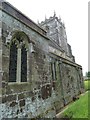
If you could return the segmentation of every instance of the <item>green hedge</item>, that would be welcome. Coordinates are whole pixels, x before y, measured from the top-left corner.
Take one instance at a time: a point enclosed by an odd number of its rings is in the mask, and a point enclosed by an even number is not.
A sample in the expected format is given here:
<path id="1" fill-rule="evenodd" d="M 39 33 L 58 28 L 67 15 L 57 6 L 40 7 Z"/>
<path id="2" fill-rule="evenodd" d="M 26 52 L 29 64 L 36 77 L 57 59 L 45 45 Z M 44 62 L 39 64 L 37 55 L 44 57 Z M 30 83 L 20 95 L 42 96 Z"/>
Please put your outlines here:
<path id="1" fill-rule="evenodd" d="M 85 86 L 85 90 L 90 90 L 90 80 L 85 80 L 84 82 Z"/>

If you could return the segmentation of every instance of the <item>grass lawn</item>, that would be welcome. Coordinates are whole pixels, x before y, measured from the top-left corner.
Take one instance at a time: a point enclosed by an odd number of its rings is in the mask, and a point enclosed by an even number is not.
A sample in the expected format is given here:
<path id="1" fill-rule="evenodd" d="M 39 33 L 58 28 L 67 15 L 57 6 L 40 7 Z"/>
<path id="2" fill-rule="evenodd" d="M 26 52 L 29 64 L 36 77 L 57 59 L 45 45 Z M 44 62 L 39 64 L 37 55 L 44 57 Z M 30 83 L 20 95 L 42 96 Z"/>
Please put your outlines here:
<path id="1" fill-rule="evenodd" d="M 89 107 L 88 103 L 88 99 L 89 101 L 90 99 L 90 91 L 87 91 L 85 94 L 81 95 L 79 99 L 73 103 L 72 102 L 69 106 L 62 114 L 63 117 L 67 117 L 76 118 L 88 118 L 88 105 Z M 89 99 L 88 98 L 88 93 L 89 95 Z"/>

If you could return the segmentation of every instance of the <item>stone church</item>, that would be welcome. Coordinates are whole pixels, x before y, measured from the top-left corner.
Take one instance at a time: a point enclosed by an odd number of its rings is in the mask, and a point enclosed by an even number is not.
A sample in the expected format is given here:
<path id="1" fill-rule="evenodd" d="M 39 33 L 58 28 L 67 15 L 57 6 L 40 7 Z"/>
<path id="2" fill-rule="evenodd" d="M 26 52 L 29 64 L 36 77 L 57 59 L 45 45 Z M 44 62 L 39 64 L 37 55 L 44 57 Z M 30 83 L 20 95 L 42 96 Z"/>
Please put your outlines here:
<path id="1" fill-rule="evenodd" d="M 7 2 L 0 0 L 0 98 L 1 102 L 0 103 L 0 117 L 3 118 L 55 118 L 57 113 L 61 111 L 62 108 L 72 101 L 78 95 L 84 92 L 84 87 L 82 71 L 82 66 L 77 64 L 75 61 L 75 58 L 72 53 L 71 46 L 67 42 L 67 37 L 64 23 L 62 23 L 61 19 L 57 17 L 55 12 L 53 16 L 40 23 L 36 24 L 29 18 L 22 13 L 13 6 Z"/>

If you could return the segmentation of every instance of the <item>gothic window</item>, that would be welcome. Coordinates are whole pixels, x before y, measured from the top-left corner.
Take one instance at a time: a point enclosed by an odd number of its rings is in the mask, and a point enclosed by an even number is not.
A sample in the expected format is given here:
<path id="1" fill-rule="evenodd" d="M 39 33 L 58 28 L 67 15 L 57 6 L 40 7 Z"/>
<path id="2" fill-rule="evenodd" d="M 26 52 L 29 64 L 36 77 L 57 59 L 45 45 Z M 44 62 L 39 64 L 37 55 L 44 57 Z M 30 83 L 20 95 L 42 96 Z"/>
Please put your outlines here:
<path id="1" fill-rule="evenodd" d="M 54 79 L 53 72 L 53 63 L 51 61 L 51 71 L 52 79 Z"/>
<path id="2" fill-rule="evenodd" d="M 53 67 L 54 78 L 56 81 L 56 62 L 54 62 Z"/>
<path id="3" fill-rule="evenodd" d="M 12 38 L 10 46 L 10 55 L 9 70 L 9 82 L 27 82 L 27 55 L 28 45 L 29 39 L 25 33 L 23 32 L 17 31 L 13 37 Z"/>
<path id="4" fill-rule="evenodd" d="M 56 63 L 54 62 L 52 63 L 51 64 L 51 70 L 52 76 L 52 80 L 56 80 Z"/>
<path id="5" fill-rule="evenodd" d="M 10 57 L 9 70 L 9 82 L 16 82 L 16 78 L 17 66 L 17 48 L 14 41 L 13 43 L 12 41 L 10 49 Z"/>
<path id="6" fill-rule="evenodd" d="M 21 51 L 21 82 L 26 82 L 27 80 L 27 52 L 25 46 L 23 44 Z"/>

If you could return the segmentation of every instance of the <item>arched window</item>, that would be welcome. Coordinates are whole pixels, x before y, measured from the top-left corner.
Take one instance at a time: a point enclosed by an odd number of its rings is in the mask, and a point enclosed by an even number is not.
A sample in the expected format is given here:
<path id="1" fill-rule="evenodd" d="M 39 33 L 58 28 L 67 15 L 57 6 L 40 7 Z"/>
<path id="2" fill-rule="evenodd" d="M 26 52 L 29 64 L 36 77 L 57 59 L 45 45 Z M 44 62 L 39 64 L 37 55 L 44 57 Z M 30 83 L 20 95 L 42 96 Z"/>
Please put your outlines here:
<path id="1" fill-rule="evenodd" d="M 12 38 L 10 46 L 10 55 L 9 70 L 9 82 L 27 82 L 27 54 L 29 39 L 28 37 L 25 33 L 20 31 L 16 31 Z"/>
<path id="2" fill-rule="evenodd" d="M 23 45 L 21 51 L 21 82 L 26 82 L 27 80 L 27 52 L 25 46 L 26 45 Z"/>
<path id="3" fill-rule="evenodd" d="M 9 70 L 9 81 L 12 82 L 16 82 L 16 78 L 17 66 L 17 48 L 14 41 L 13 43 L 12 41 L 10 49 L 10 57 Z"/>

